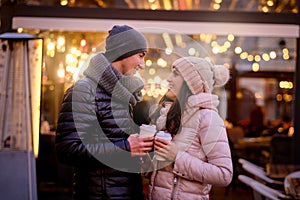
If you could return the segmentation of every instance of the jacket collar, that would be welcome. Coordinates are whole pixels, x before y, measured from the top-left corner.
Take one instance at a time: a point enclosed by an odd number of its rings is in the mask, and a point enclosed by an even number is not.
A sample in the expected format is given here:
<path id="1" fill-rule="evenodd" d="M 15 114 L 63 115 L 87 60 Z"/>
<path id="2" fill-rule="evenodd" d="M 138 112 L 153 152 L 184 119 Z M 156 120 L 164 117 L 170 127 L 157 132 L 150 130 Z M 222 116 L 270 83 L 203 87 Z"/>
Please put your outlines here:
<path id="1" fill-rule="evenodd" d="M 124 78 L 125 76 L 115 69 L 112 65 L 105 57 L 102 53 L 98 53 L 92 58 L 91 59 L 89 64 L 86 70 L 85 70 L 83 74 L 87 77 L 91 79 L 98 84 L 98 87 L 101 87 L 103 90 L 114 98 L 121 101 L 129 101 L 132 105 L 136 105 L 137 101 L 136 97 L 130 92 L 128 88 L 132 86 L 133 87 L 134 86 L 130 85 L 124 86 L 120 80 Z"/>
<path id="2" fill-rule="evenodd" d="M 193 95 L 188 98 L 187 103 L 185 108 L 184 113 L 182 117 L 182 122 L 183 124 L 187 122 L 194 114 L 196 112 L 200 109 L 208 109 L 218 112 L 217 105 L 218 107 L 219 103 L 218 96 L 210 93 L 198 93 L 200 94 Z"/>
<path id="3" fill-rule="evenodd" d="M 210 93 L 198 93 L 200 94 L 193 95 L 189 97 L 187 102 L 187 106 L 191 108 L 195 107 L 199 109 L 210 109 L 215 111 L 218 112 L 217 107 L 219 104 L 218 96 Z"/>

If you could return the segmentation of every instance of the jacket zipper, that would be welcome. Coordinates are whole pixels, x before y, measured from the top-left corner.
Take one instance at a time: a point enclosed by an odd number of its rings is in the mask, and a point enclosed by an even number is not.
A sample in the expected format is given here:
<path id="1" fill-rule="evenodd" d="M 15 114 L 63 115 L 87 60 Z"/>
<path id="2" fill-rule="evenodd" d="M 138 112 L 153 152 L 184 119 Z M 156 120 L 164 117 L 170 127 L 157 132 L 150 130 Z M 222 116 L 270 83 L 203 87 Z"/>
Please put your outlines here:
<path id="1" fill-rule="evenodd" d="M 173 180 L 173 189 L 172 191 L 171 200 L 175 199 L 174 198 L 175 190 L 177 185 L 178 179 L 176 174 Z"/>
<path id="2" fill-rule="evenodd" d="M 106 180 L 104 176 L 105 172 L 105 170 L 103 169 L 101 169 L 101 175 L 102 187 L 101 185 L 102 189 L 102 198 L 105 199 L 107 198 L 106 191 Z"/>

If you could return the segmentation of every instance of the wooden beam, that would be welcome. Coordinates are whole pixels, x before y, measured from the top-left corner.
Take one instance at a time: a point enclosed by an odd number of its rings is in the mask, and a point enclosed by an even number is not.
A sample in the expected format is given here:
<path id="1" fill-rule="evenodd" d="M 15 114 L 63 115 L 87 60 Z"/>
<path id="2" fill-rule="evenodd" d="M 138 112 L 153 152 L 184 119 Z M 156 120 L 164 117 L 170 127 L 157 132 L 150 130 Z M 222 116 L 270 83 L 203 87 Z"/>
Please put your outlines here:
<path id="1" fill-rule="evenodd" d="M 281 24 L 300 24 L 299 15 L 294 13 L 270 13 L 248 12 L 224 12 L 200 11 L 196 10 L 186 11 L 180 10 L 182 11 L 150 10 L 128 9 L 122 9 L 86 7 L 68 7 L 46 6 L 17 5 L 14 9 L 13 16 L 42 17 L 67 18 L 77 18 L 106 19 L 139 20 L 148 20 L 171 21 L 179 21 L 202 22 L 219 22 L 242 23 L 258 23 Z"/>

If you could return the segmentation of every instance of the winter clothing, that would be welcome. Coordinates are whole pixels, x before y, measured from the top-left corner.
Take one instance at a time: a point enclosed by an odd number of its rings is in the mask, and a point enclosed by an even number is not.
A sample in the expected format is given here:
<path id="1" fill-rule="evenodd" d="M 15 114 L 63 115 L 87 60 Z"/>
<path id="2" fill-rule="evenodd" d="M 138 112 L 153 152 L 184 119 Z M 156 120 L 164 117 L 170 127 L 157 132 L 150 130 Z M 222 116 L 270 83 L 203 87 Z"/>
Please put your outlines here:
<path id="1" fill-rule="evenodd" d="M 217 107 L 219 104 L 218 96 L 211 93 L 215 86 L 221 86 L 225 85 L 229 78 L 229 70 L 223 66 L 214 66 L 204 59 L 196 57 L 184 57 L 175 61 L 172 66 L 176 69 L 183 78 L 192 94 L 186 100 L 181 116 L 181 130 L 173 136 L 172 142 L 168 149 L 178 153 L 173 163 L 156 161 L 157 170 L 152 173 L 149 189 L 149 200 L 208 200 L 210 191 L 213 185 L 218 186 L 226 186 L 232 181 L 233 171 L 230 149 L 225 126 L 223 120 L 218 113 Z M 169 105 L 160 109 L 160 115 L 156 121 L 156 125 L 159 130 L 166 130 L 166 125 L 168 113 L 173 107 Z M 184 98 L 180 96 L 176 98 Z M 170 112 L 178 112 L 172 110 Z M 173 154 L 165 154 L 168 156 Z"/>
<path id="2" fill-rule="evenodd" d="M 129 134 L 136 133 L 137 128 L 132 119 L 132 107 L 137 103 L 140 91 L 143 87 L 141 80 L 128 76 L 124 76 L 113 67 L 101 52 L 92 58 L 88 67 L 84 73 L 85 77 L 79 80 L 70 88 L 65 93 L 59 118 L 57 127 L 56 144 L 57 157 L 63 163 L 71 165 L 75 167 L 74 200 L 103 199 L 123 199 L 130 200 L 143 199 L 142 182 L 140 174 L 133 172 L 138 172 L 140 168 L 138 157 L 132 157 L 130 153 L 130 146 L 127 140 Z"/>
<path id="3" fill-rule="evenodd" d="M 112 62 L 126 58 L 138 53 L 145 52 L 147 51 L 147 43 L 145 38 L 141 33 L 134 29 L 126 25 L 121 26 L 117 25 L 116 25 L 109 31 L 109 35 L 106 39 L 106 50 L 105 55 L 108 60 L 108 61 Z"/>
<path id="4" fill-rule="evenodd" d="M 217 107 L 219 103 L 217 96 L 209 93 L 198 93 L 200 94 L 190 96 L 182 116 L 182 131 L 173 137 L 173 141 L 180 150 L 173 165 L 169 165 L 152 173 L 149 193 L 150 200 L 174 200 L 209 199 L 209 195 L 212 185 L 221 186 L 227 186 L 231 181 L 233 173 L 231 155 L 224 123 L 217 112 Z M 157 126 L 161 128 L 165 128 L 165 120 L 169 107 L 161 110 L 161 115 L 157 121 Z"/>
<path id="5" fill-rule="evenodd" d="M 221 65 L 214 65 L 206 60 L 202 58 L 196 57 L 182 57 L 174 62 L 173 64 L 181 74 L 186 82 L 189 88 L 193 94 L 197 94 L 201 92 L 211 93 L 214 87 L 219 87 L 224 85 L 228 82 L 229 78 L 229 74 L 227 68 Z"/>

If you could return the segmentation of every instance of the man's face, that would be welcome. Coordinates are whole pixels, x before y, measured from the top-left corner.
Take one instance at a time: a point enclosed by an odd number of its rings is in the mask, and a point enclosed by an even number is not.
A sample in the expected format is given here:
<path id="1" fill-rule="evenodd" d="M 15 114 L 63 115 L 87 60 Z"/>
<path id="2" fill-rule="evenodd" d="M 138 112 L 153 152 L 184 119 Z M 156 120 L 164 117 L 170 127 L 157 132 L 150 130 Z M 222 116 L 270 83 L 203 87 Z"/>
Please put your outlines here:
<path id="1" fill-rule="evenodd" d="M 146 52 L 141 52 L 143 53 L 138 53 L 126 58 L 122 60 L 121 61 L 122 64 L 121 73 L 125 75 L 133 75 L 140 69 L 144 69 L 145 67 L 145 63 L 144 59 L 146 54 Z"/>

